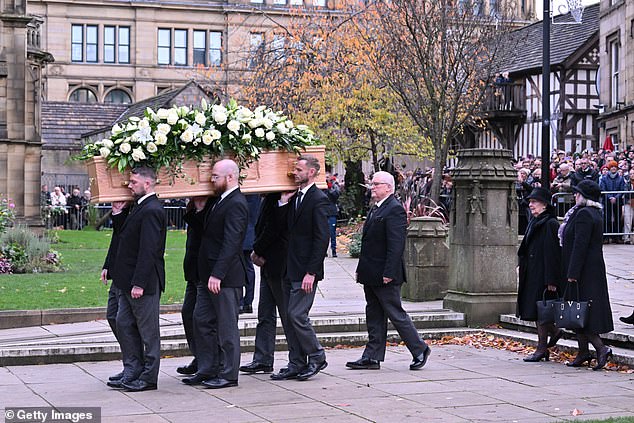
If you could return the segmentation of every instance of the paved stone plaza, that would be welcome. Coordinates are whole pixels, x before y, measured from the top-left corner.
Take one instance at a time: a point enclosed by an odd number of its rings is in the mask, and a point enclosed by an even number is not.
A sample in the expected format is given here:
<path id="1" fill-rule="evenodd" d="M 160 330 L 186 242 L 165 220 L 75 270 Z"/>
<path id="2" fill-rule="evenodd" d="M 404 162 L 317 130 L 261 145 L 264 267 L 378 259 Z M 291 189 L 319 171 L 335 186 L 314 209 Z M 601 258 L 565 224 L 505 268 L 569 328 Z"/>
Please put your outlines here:
<path id="1" fill-rule="evenodd" d="M 0 367 L 0 408 L 22 406 L 101 407 L 104 422 L 206 421 L 246 422 L 285 421 L 386 421 L 457 422 L 468 421 L 547 422 L 631 416 L 634 422 L 634 374 L 571 368 L 555 362 L 524 363 L 522 354 L 499 349 L 452 345 L 435 345 L 426 367 L 420 371 L 407 370 L 411 357 L 405 347 L 389 347 L 387 357 L 380 370 L 354 371 L 345 368 L 345 361 L 358 359 L 362 352 L 361 348 L 331 349 L 327 351 L 329 367 L 307 382 L 289 381 L 274 382 L 266 375 L 241 375 L 238 387 L 218 391 L 184 386 L 174 369 L 190 361 L 188 357 L 162 359 L 158 391 L 128 393 L 110 389 L 105 384 L 108 376 L 118 372 L 122 365 L 117 361 Z M 337 315 L 363 311 L 362 289 L 352 281 L 356 261 L 348 258 L 330 259 L 326 263 L 327 280 L 321 282 L 314 309 L 315 313 Z M 616 331 L 634 337 L 634 326 L 621 323 L 616 317 L 630 313 L 634 303 L 634 276 L 631 266 L 634 246 L 609 245 L 605 251 Z M 65 335 L 98 329 L 107 334 L 108 328 L 104 321 L 4 330 L 0 331 L 0 342 L 25 337 Z M 441 301 L 404 304 L 409 311 L 435 310 L 442 307 Z M 276 356 L 276 370 L 285 363 L 286 353 L 281 351 Z M 174 324 L 179 314 L 163 315 L 163 324 Z M 243 353 L 242 363 L 250 361 L 252 353 Z"/>

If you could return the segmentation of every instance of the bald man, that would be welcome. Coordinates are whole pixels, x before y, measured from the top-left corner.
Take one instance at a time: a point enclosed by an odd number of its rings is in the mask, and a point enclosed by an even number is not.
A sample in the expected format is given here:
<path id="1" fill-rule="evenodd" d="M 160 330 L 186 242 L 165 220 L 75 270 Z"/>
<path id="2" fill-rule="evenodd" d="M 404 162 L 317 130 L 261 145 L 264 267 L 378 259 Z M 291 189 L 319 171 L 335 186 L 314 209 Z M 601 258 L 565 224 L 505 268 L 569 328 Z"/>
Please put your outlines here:
<path id="1" fill-rule="evenodd" d="M 208 388 L 218 389 L 237 386 L 240 361 L 240 339 L 238 327 L 239 301 L 246 278 L 244 257 L 242 247 L 248 223 L 248 207 L 246 199 L 239 189 L 239 169 L 236 163 L 230 160 L 221 160 L 215 164 L 212 170 L 211 182 L 216 200 L 208 209 L 203 221 L 202 238 L 198 256 L 198 273 L 200 280 L 197 287 L 197 296 L 194 314 L 196 352 L 198 369 L 194 376 L 182 380 L 186 385 L 203 385 Z"/>
<path id="2" fill-rule="evenodd" d="M 371 184 L 371 197 L 375 204 L 372 208 L 363 227 L 361 251 L 356 272 L 357 282 L 363 285 L 366 301 L 366 317 L 369 339 L 362 356 L 359 360 L 346 363 L 347 367 L 354 370 L 367 369 L 378 370 L 385 357 L 387 333 L 387 323 L 388 317 L 414 358 L 409 366 L 410 370 L 419 370 L 425 365 L 430 354 L 430 347 L 422 340 L 408 315 L 404 310 L 401 303 L 401 286 L 405 281 L 405 270 L 403 256 L 406 238 L 407 222 L 405 210 L 394 196 L 395 184 L 394 177 L 388 172 L 375 172 Z"/>

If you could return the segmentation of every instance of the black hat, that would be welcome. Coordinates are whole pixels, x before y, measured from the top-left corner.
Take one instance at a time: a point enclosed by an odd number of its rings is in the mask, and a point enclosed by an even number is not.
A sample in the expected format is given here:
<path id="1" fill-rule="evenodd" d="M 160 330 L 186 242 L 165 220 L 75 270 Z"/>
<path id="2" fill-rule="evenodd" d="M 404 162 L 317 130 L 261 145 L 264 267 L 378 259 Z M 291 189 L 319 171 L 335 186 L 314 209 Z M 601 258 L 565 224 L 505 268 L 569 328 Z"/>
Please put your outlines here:
<path id="1" fill-rule="evenodd" d="M 551 205 L 551 200 L 552 198 L 551 193 L 548 189 L 541 187 L 534 187 L 531 192 L 526 198 L 527 200 L 534 199 L 543 203 L 547 205 Z"/>
<path id="2" fill-rule="evenodd" d="M 598 184 L 591 180 L 583 180 L 573 187 L 573 191 L 578 193 L 582 195 L 583 197 L 592 201 L 599 202 L 601 195 L 601 190 Z"/>

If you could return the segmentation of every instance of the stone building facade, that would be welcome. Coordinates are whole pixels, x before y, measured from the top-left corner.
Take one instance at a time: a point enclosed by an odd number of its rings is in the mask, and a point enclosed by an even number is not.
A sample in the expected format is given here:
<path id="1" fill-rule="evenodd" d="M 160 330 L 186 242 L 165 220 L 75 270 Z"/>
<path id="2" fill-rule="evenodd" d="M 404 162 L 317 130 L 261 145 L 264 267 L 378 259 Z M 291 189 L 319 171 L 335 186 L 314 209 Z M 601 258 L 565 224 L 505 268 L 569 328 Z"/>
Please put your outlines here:
<path id="1" fill-rule="evenodd" d="M 600 5 L 601 16 L 599 41 L 600 45 L 600 99 L 601 105 L 599 119 L 601 141 L 609 136 L 617 149 L 624 149 L 625 145 L 634 145 L 634 85 L 630 82 L 634 80 L 634 2 L 627 0 L 601 0 Z"/>
<path id="2" fill-rule="evenodd" d="M 27 13 L 25 0 L 0 0 L 0 193 L 12 199 L 16 206 L 16 214 L 20 220 L 29 223 L 39 217 L 41 163 L 41 129 L 42 71 L 46 63 L 53 60 L 52 56 L 41 49 L 41 19 Z"/>

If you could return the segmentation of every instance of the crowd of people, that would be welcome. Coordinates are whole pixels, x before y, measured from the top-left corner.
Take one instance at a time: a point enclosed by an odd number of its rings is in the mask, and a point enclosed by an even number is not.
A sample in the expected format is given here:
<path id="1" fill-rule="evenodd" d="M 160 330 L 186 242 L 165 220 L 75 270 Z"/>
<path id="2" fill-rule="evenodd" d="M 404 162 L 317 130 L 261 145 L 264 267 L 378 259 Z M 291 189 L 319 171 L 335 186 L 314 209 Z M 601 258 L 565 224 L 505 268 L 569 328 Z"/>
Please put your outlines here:
<path id="1" fill-rule="evenodd" d="M 41 185 L 40 204 L 42 211 L 43 217 L 49 222 L 52 227 L 67 229 L 82 229 L 86 224 L 88 220 L 88 206 L 90 203 L 91 193 L 88 189 L 82 193 L 78 187 L 73 187 L 70 193 L 65 193 L 65 186 L 55 186 L 51 192 L 46 185 Z"/>
<path id="2" fill-rule="evenodd" d="M 595 152 L 584 151 L 580 155 L 557 151 L 552 156 L 548 179 L 553 200 L 557 205 L 557 213 L 560 218 L 574 205 L 573 189 L 582 181 L 590 180 L 598 184 L 602 192 L 600 201 L 603 206 L 603 223 L 604 243 L 632 243 L 634 240 L 631 236 L 634 213 L 634 146 L 628 146 L 624 151 L 618 152 L 599 150 Z M 519 208 L 519 217 L 518 234 L 524 234 L 530 217 L 527 199 L 533 188 L 543 186 L 543 178 L 540 159 L 530 156 L 524 158 L 520 157 L 515 164 L 518 174 L 516 184 L 516 192 Z"/>
<path id="3" fill-rule="evenodd" d="M 214 163 L 211 179 L 213 196 L 190 199 L 185 219 L 188 223 L 184 272 L 187 282 L 182 313 L 187 341 L 194 358 L 190 364 L 177 368 L 184 384 L 217 389 L 237 386 L 239 373 L 272 373 L 276 332 L 276 314 L 280 316 L 288 347 L 288 363 L 276 373 L 271 374 L 272 380 L 308 380 L 327 367 L 326 355 L 308 318 L 320 280 L 324 280 L 324 262 L 329 245 L 336 256 L 336 246 L 328 242 L 335 227 L 328 222 L 335 212 L 338 187 L 332 174 L 327 176 L 328 188 L 322 192 L 314 183 L 320 172 L 320 162 L 312 155 L 299 156 L 293 174 L 298 189 L 290 192 L 268 194 L 262 199 L 254 195 L 253 207 L 240 191 L 238 165 L 229 159 Z M 122 351 L 123 370 L 109 379 L 108 386 L 133 392 L 157 389 L 160 357 L 159 300 L 166 283 L 164 256 L 167 224 L 163 208 L 154 191 L 156 173 L 151 169 L 142 167 L 131 170 L 129 186 L 135 200 L 130 205 L 120 201 L 112 204 L 113 234 L 101 275 L 103 283 L 112 279 L 108 301 L 108 320 Z M 388 318 L 392 322 L 412 354 L 411 370 L 420 370 L 426 363 L 431 352 L 401 305 L 400 287 L 405 280 L 404 252 L 407 221 L 406 212 L 394 195 L 396 183 L 390 172 L 375 172 L 369 185 L 373 205 L 364 224 L 360 257 L 356 275 L 365 292 L 369 340 L 361 358 L 346 364 L 349 369 L 379 369 L 385 354 Z M 259 265 L 261 278 L 254 356 L 252 362 L 240 366 L 240 338 L 238 323 L 243 289 L 249 280 L 248 263 Z M 250 221 L 254 221 L 252 244 L 245 246 Z"/>

